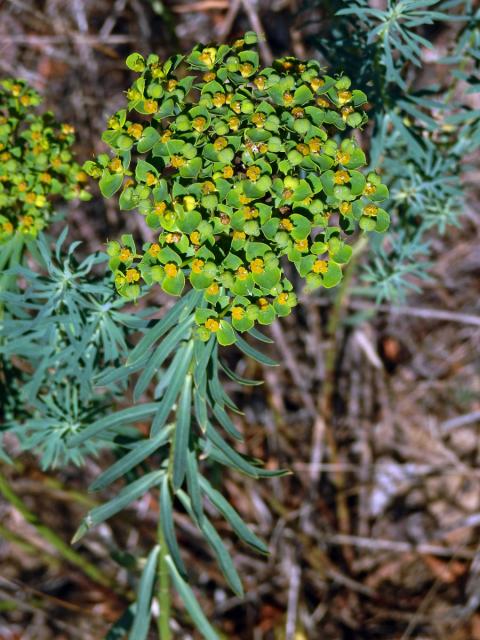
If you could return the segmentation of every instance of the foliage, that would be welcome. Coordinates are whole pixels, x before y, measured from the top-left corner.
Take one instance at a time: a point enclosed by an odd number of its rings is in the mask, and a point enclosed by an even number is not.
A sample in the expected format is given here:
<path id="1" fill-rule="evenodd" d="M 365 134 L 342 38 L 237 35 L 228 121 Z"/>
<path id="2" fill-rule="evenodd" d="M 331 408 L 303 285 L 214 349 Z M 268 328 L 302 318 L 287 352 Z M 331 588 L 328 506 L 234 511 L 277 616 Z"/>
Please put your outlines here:
<path id="1" fill-rule="evenodd" d="M 135 316 L 119 312 L 123 303 L 104 279 L 91 276 L 91 270 L 97 263 L 105 261 L 105 256 L 91 256 L 78 263 L 73 252 L 79 243 L 73 243 L 62 257 L 66 228 L 56 243 L 55 254 L 51 253 L 47 240 L 41 234 L 37 241 L 38 256 L 44 275 L 27 267 L 17 266 L 4 274 L 22 278 L 22 290 L 0 293 L 4 315 L 0 330 L 0 353 L 7 362 L 15 357 L 16 367 L 8 369 L 12 374 L 8 385 L 13 392 L 5 394 L 4 428 L 17 435 L 23 449 L 32 450 L 41 457 L 43 467 L 63 467 L 71 463 L 80 464 L 85 454 L 92 454 L 111 439 L 108 431 L 101 439 L 92 439 L 80 447 L 71 447 L 67 440 L 72 434 L 80 433 L 95 419 L 105 414 L 115 398 L 122 392 L 122 388 L 113 384 L 98 391 L 95 386 L 95 380 L 107 365 L 118 365 L 127 347 L 126 336 L 144 323 Z"/>
<path id="2" fill-rule="evenodd" d="M 41 97 L 21 79 L 7 79 L 0 82 L 0 244 L 2 248 L 1 265 L 5 265 L 7 257 L 17 250 L 23 237 L 34 237 L 46 226 L 52 215 L 55 200 L 77 198 L 88 199 L 89 195 L 83 186 L 87 176 L 73 160 L 70 148 L 74 142 L 74 128 L 70 125 L 57 123 L 51 113 L 36 114 L 36 107 L 41 104 Z"/>
<path id="3" fill-rule="evenodd" d="M 469 95 L 479 91 L 478 76 L 480 56 L 480 14 L 473 2 L 460 0 L 419 2 L 415 0 L 389 1 L 386 9 L 372 8 L 366 0 L 356 0 L 350 3 L 333 2 L 327 32 L 312 38 L 333 71 L 354 67 L 357 86 L 368 92 L 370 101 L 369 115 L 373 125 L 371 136 L 372 163 L 382 165 L 382 179 L 389 187 L 391 196 L 385 205 L 391 214 L 393 222 L 388 240 L 374 243 L 374 258 L 364 265 L 364 280 L 369 286 L 362 292 L 391 300 L 404 298 L 415 282 L 424 279 L 431 250 L 427 241 L 433 227 L 442 234 L 450 224 L 457 224 L 464 207 L 464 186 L 458 177 L 465 171 L 465 159 L 480 145 L 480 112 L 468 105 Z M 425 52 L 432 49 L 426 29 L 447 25 L 453 34 L 447 44 L 448 54 L 433 63 L 445 65 L 445 79 L 442 85 L 419 85 L 417 71 L 421 67 L 426 77 L 428 65 Z"/>
<path id="4" fill-rule="evenodd" d="M 377 205 L 389 195 L 376 173 L 361 173 L 366 157 L 351 133 L 342 138 L 339 134 L 366 123 L 361 107 L 368 99 L 362 91 L 351 89 L 349 77 L 324 75 L 317 61 L 303 62 L 291 57 L 275 61 L 272 67 L 260 68 L 256 35 L 250 32 L 231 46 L 198 46 L 187 56 L 175 55 L 162 64 L 155 54 L 145 59 L 139 54 L 130 55 L 126 64 L 141 75 L 127 92 L 128 106 L 111 117 L 102 139 L 111 146 L 116 156 L 100 155 L 97 162 L 86 162 L 85 170 L 98 179 L 103 195 L 109 197 L 121 189 L 119 204 L 122 209 L 138 209 L 152 230 L 159 231 L 158 242 L 147 243 L 140 253 L 130 235 L 109 244 L 110 264 L 119 293 L 129 298 L 138 298 L 141 281 L 148 286 L 158 282 L 169 294 L 182 295 L 187 277 L 192 287 L 204 293 L 205 304 L 196 315 L 200 338 L 207 341 L 214 332 L 222 345 L 234 343 L 234 329 L 247 332 L 256 323 L 271 324 L 276 316 L 288 315 L 297 298 L 279 260 L 283 256 L 293 263 L 310 288 L 335 286 L 342 279 L 342 265 L 350 259 L 351 249 L 343 240 L 360 226 L 361 230 L 383 232 L 388 227 L 389 215 Z M 143 124 L 126 118 L 144 115 Z M 132 157 L 138 156 L 132 168 Z"/>

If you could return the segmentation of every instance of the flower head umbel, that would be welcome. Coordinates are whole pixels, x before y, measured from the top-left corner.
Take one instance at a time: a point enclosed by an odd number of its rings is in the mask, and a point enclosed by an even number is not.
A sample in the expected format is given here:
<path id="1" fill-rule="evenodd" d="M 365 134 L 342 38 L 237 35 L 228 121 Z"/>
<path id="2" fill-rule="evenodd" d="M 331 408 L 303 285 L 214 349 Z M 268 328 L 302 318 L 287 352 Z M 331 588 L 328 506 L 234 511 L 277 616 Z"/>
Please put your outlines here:
<path id="1" fill-rule="evenodd" d="M 120 294 L 135 299 L 143 286 L 158 283 L 169 293 L 180 296 L 188 280 L 192 287 L 203 292 L 207 305 L 197 312 L 200 335 L 206 339 L 212 334 L 225 341 L 225 322 L 242 332 L 256 324 L 269 324 L 278 316 L 288 315 L 297 300 L 279 259 L 291 261 L 309 288 L 334 286 L 342 279 L 342 267 L 352 253 L 345 239 L 357 229 L 384 231 L 389 223 L 389 215 L 377 205 L 389 195 L 376 173 L 363 174 L 366 159 L 351 131 L 367 122 L 361 107 L 366 101 L 364 92 L 351 88 L 349 78 L 326 76 L 317 61 L 304 62 L 291 57 L 275 61 L 271 67 L 261 68 L 255 47 L 258 36 L 250 32 L 232 45 L 196 46 L 190 54 L 174 56 L 163 62 L 155 55 L 131 54 L 126 64 L 140 75 L 127 93 L 128 105 L 113 116 L 103 137 L 114 153 L 113 159 L 104 154 L 85 165 L 86 172 L 100 180 L 100 187 L 107 198 L 120 191 L 120 208 L 138 210 L 156 237 L 138 252 L 130 235 L 109 245 L 110 262 Z"/>
<path id="2" fill-rule="evenodd" d="M 41 97 L 22 80 L 8 79 L 0 81 L 0 245 L 18 235 L 32 237 L 45 227 L 51 217 L 55 198 L 71 199 L 75 198 L 88 199 L 89 195 L 85 189 L 86 174 L 74 160 L 70 148 L 74 141 L 74 128 L 70 125 L 57 123 L 51 113 L 38 114 L 35 109 L 41 102 Z"/>

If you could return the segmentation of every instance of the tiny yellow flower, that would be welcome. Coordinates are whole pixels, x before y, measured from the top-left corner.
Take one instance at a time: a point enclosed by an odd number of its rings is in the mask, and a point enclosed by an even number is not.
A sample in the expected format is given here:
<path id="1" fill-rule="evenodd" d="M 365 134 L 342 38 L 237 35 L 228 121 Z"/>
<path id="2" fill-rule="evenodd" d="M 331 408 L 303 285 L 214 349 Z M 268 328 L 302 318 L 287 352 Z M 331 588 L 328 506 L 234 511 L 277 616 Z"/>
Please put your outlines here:
<path id="1" fill-rule="evenodd" d="M 308 250 L 308 239 L 302 239 L 304 240 L 300 240 L 295 243 L 295 247 L 301 252 L 304 252 Z"/>
<path id="2" fill-rule="evenodd" d="M 266 120 L 266 116 L 265 113 L 261 112 L 256 112 L 258 113 L 254 113 L 252 117 L 252 121 L 257 127 L 261 128 L 263 127 Z"/>
<path id="3" fill-rule="evenodd" d="M 213 105 L 216 107 L 221 107 L 225 104 L 226 100 L 226 98 L 225 94 L 219 92 L 215 94 L 214 95 L 212 101 Z"/>
<path id="4" fill-rule="evenodd" d="M 13 233 L 13 229 L 14 229 L 13 225 L 11 222 L 7 221 L 2 224 L 2 228 L 5 233 L 9 234 Z"/>
<path id="5" fill-rule="evenodd" d="M 304 143 L 300 143 L 296 145 L 296 149 L 303 155 L 306 156 L 310 155 L 310 146 Z"/>
<path id="6" fill-rule="evenodd" d="M 116 157 L 109 162 L 108 166 L 110 170 L 114 172 L 119 173 L 123 170 L 123 166 L 121 161 L 120 158 Z"/>
<path id="7" fill-rule="evenodd" d="M 192 262 L 191 268 L 192 272 L 198 274 L 202 272 L 204 267 L 205 263 L 203 260 L 199 259 L 194 259 Z"/>
<path id="8" fill-rule="evenodd" d="M 75 129 L 72 125 L 68 124 L 62 124 L 61 126 L 61 130 L 63 134 L 68 135 L 74 134 L 75 133 Z"/>
<path id="9" fill-rule="evenodd" d="M 218 137 L 213 143 L 213 145 L 216 151 L 220 151 L 227 147 L 228 143 L 228 141 L 223 137 Z"/>
<path id="10" fill-rule="evenodd" d="M 173 263 L 167 263 L 164 268 L 166 276 L 172 278 L 176 277 L 176 276 L 178 272 L 178 267 Z"/>
<path id="11" fill-rule="evenodd" d="M 143 127 L 140 123 L 137 123 L 130 125 L 127 130 L 127 133 L 135 139 L 138 140 L 141 136 L 143 131 Z"/>
<path id="12" fill-rule="evenodd" d="M 268 300 L 266 298 L 262 297 L 260 298 L 259 298 L 257 302 L 259 307 L 262 309 L 260 310 L 265 310 L 265 309 L 269 304 Z"/>
<path id="13" fill-rule="evenodd" d="M 155 185 L 158 181 L 157 177 L 152 173 L 150 172 L 149 171 L 146 175 L 146 182 L 147 186 L 151 186 Z"/>
<path id="14" fill-rule="evenodd" d="M 162 215 L 166 210 L 166 208 L 167 206 L 165 202 L 158 202 L 160 203 L 155 203 L 154 208 L 154 213 L 158 215 Z"/>
<path id="15" fill-rule="evenodd" d="M 178 168 L 183 166 L 186 162 L 184 158 L 178 155 L 172 155 L 170 159 L 170 162 L 173 167 Z"/>
<path id="16" fill-rule="evenodd" d="M 166 129 L 162 134 L 160 139 L 162 143 L 166 143 L 170 139 L 172 135 L 172 131 L 168 129 Z"/>
<path id="17" fill-rule="evenodd" d="M 253 182 L 256 182 L 259 178 L 261 174 L 261 171 L 260 167 L 256 166 L 252 166 L 247 169 L 246 174 L 247 178 Z"/>
<path id="18" fill-rule="evenodd" d="M 236 273 L 237 277 L 241 280 L 245 280 L 248 276 L 249 272 L 248 271 L 245 267 L 241 266 L 237 269 Z"/>
<path id="19" fill-rule="evenodd" d="M 352 97 L 352 93 L 349 91 L 343 90 L 345 91 L 341 91 L 338 93 L 338 97 L 340 105 L 346 104 L 347 103 L 351 101 Z"/>
<path id="20" fill-rule="evenodd" d="M 155 113 L 158 109 L 158 101 L 149 99 L 144 101 L 144 109 L 147 114 L 151 114 Z"/>
<path id="21" fill-rule="evenodd" d="M 206 195 L 212 193 L 216 190 L 215 185 L 213 182 L 206 180 L 208 181 L 203 182 L 201 188 L 202 192 Z"/>
<path id="22" fill-rule="evenodd" d="M 363 208 L 363 213 L 368 216 L 374 216 L 376 215 L 378 211 L 378 207 L 373 204 L 369 204 Z"/>
<path id="23" fill-rule="evenodd" d="M 351 203 L 347 202 L 342 202 L 339 207 L 340 213 L 344 215 L 347 215 L 351 213 L 352 207 Z"/>
<path id="24" fill-rule="evenodd" d="M 348 172 L 344 170 L 340 170 L 335 172 L 334 177 L 334 183 L 338 185 L 342 185 L 350 181 L 350 176 Z"/>
<path id="25" fill-rule="evenodd" d="M 244 240 L 246 239 L 246 235 L 244 231 L 235 230 L 233 233 L 233 239 L 236 240 Z"/>
<path id="26" fill-rule="evenodd" d="M 280 293 L 277 298 L 278 303 L 283 305 L 287 304 L 288 300 L 288 293 L 284 292 Z"/>
<path id="27" fill-rule="evenodd" d="M 119 255 L 119 259 L 123 262 L 124 262 L 128 261 L 131 257 L 132 256 L 131 252 L 128 248 L 124 248 L 120 251 Z"/>
<path id="28" fill-rule="evenodd" d="M 193 129 L 194 129 L 198 132 L 202 132 L 205 128 L 207 124 L 207 121 L 205 117 L 201 116 L 198 116 L 193 119 L 192 124 Z"/>
<path id="29" fill-rule="evenodd" d="M 341 164 L 345 165 L 349 163 L 351 158 L 350 154 L 348 152 L 339 150 L 341 151 L 337 151 L 336 158 L 338 163 Z"/>
<path id="30" fill-rule="evenodd" d="M 20 219 L 23 226 L 28 228 L 32 226 L 34 222 L 33 216 L 27 215 L 20 218 Z"/>
<path id="31" fill-rule="evenodd" d="M 321 141 L 317 138 L 312 138 L 308 143 L 311 153 L 319 153 L 321 148 Z"/>
<path id="32" fill-rule="evenodd" d="M 217 295 L 219 291 L 219 287 L 218 283 L 214 282 L 206 289 L 207 294 L 212 295 Z"/>
<path id="33" fill-rule="evenodd" d="M 322 86 L 325 84 L 324 80 L 320 78 L 313 78 L 311 81 L 310 85 L 313 90 L 316 91 Z"/>
<path id="34" fill-rule="evenodd" d="M 328 265 L 327 261 L 318 259 L 320 260 L 316 260 L 312 268 L 312 271 L 317 274 L 322 274 L 326 273 L 328 269 Z"/>
<path id="35" fill-rule="evenodd" d="M 245 313 L 245 310 L 241 307 L 233 307 L 231 313 L 233 319 L 236 320 L 240 320 L 244 317 Z"/>
<path id="36" fill-rule="evenodd" d="M 373 194 L 375 193 L 377 188 L 373 183 L 369 182 L 367 182 L 364 189 L 363 193 L 368 196 Z"/>
<path id="37" fill-rule="evenodd" d="M 154 243 L 149 247 L 148 252 L 152 257 L 156 258 L 158 255 L 161 249 L 159 244 L 158 243 Z"/>
<path id="38" fill-rule="evenodd" d="M 240 120 L 238 117 L 234 116 L 233 116 L 229 118 L 228 123 L 229 126 L 231 130 L 236 131 L 237 131 L 240 125 Z"/>
<path id="39" fill-rule="evenodd" d="M 196 245 L 200 245 L 200 233 L 197 231 L 193 231 L 190 235 L 189 237 L 192 244 Z"/>
<path id="40" fill-rule="evenodd" d="M 216 76 L 217 75 L 213 72 L 205 72 L 207 73 L 203 74 L 203 78 L 204 82 L 210 82 L 214 80 Z"/>
<path id="41" fill-rule="evenodd" d="M 259 274 L 263 273 L 264 271 L 264 260 L 261 258 L 256 258 L 250 262 L 250 266 L 252 273 Z"/>
<path id="42" fill-rule="evenodd" d="M 220 326 L 218 320 L 211 318 L 210 318 L 205 322 L 205 326 L 209 331 L 214 333 L 218 331 Z"/>
<path id="43" fill-rule="evenodd" d="M 171 92 L 172 91 L 175 89 L 178 83 L 178 81 L 174 79 L 170 79 L 167 83 L 167 91 Z"/>
<path id="44" fill-rule="evenodd" d="M 353 107 L 349 106 L 346 106 L 341 109 L 342 120 L 343 118 L 344 122 L 350 114 L 354 112 L 354 111 Z"/>
<path id="45" fill-rule="evenodd" d="M 252 74 L 254 70 L 254 68 L 252 64 L 247 62 L 248 63 L 244 63 L 239 66 L 240 73 L 244 79 L 245 78 L 246 78 Z"/>
<path id="46" fill-rule="evenodd" d="M 137 282 L 140 278 L 140 274 L 138 270 L 134 268 L 130 268 L 132 269 L 127 269 L 126 274 L 126 279 L 129 284 Z"/>
<path id="47" fill-rule="evenodd" d="M 52 180 L 52 178 L 50 174 L 46 172 L 40 174 L 40 181 L 45 184 L 50 184 Z"/>
<path id="48" fill-rule="evenodd" d="M 199 57 L 202 63 L 206 65 L 207 67 L 211 68 L 215 65 L 216 52 L 217 52 L 216 48 L 211 47 L 205 48 L 202 52 Z"/>
<path id="49" fill-rule="evenodd" d="M 316 100 L 316 104 L 320 107 L 325 108 L 329 108 L 330 106 L 330 102 L 325 98 L 321 96 L 319 96 Z"/>
<path id="50" fill-rule="evenodd" d="M 287 231 L 291 231 L 292 230 L 294 225 L 293 224 L 288 218 L 285 218 L 280 221 L 280 227 L 285 230 Z"/>
<path id="51" fill-rule="evenodd" d="M 265 77 L 261 76 L 257 76 L 254 81 L 254 83 L 258 90 L 264 90 L 264 89 L 266 85 L 266 81 Z"/>
<path id="52" fill-rule="evenodd" d="M 227 166 L 223 168 L 223 177 L 227 179 L 232 178 L 234 174 L 233 168 L 231 166 Z"/>

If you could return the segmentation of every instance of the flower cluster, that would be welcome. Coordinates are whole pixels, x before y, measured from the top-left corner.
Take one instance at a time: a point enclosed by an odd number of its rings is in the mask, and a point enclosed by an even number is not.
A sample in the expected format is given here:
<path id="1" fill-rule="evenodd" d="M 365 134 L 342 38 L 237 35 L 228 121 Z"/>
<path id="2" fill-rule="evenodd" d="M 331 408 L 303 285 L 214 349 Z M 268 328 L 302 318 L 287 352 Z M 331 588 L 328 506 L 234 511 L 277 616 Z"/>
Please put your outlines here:
<path id="1" fill-rule="evenodd" d="M 9 240 L 17 234 L 35 236 L 47 223 L 52 213 L 52 201 L 56 195 L 68 200 L 74 198 L 89 199 L 89 194 L 82 186 L 88 178 L 84 171 L 73 160 L 70 148 L 74 141 L 74 128 L 67 124 L 58 124 L 50 113 L 36 114 L 35 109 L 41 102 L 41 97 L 22 80 L 7 79 L 0 82 L 0 244 Z"/>
<path id="2" fill-rule="evenodd" d="M 288 315 L 297 300 L 280 261 L 283 256 L 294 265 L 309 287 L 333 287 L 342 279 L 342 266 L 352 255 L 344 237 L 358 228 L 383 232 L 389 224 L 389 215 L 377 205 L 389 195 L 376 172 L 365 175 L 359 169 L 367 163 L 364 154 L 350 133 L 341 138 L 341 132 L 364 125 L 366 117 L 360 107 L 368 100 L 362 91 L 351 89 L 349 78 L 324 75 L 318 62 L 286 58 L 275 61 L 272 67 L 261 68 L 255 47 L 257 35 L 250 32 L 231 46 L 197 46 L 188 56 L 176 55 L 162 63 L 155 54 L 146 59 L 135 53 L 128 57 L 127 66 L 140 74 L 127 92 L 128 106 L 111 117 L 102 138 L 115 152 L 113 159 L 105 153 L 85 165 L 86 172 L 98 179 L 103 194 L 108 198 L 121 189 L 119 204 L 123 210 L 137 209 L 158 237 L 138 252 L 130 236 L 123 236 L 122 243 L 111 242 L 107 250 L 119 293 L 135 299 L 142 284 L 159 283 L 166 292 L 180 296 L 188 279 L 193 288 L 204 291 L 206 305 L 197 311 L 200 336 L 206 339 L 214 332 L 222 344 L 235 341 L 233 328 L 246 332 L 256 323 L 271 324 L 276 316 Z"/>

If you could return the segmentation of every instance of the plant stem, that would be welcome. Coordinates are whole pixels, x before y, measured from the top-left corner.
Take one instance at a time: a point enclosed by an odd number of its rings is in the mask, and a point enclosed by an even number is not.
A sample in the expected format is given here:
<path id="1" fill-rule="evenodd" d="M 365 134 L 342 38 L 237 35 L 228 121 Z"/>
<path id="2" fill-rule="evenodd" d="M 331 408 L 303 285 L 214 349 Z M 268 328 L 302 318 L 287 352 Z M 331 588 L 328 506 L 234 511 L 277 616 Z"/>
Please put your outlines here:
<path id="1" fill-rule="evenodd" d="M 325 436 L 331 451 L 332 460 L 337 461 L 338 451 L 334 433 L 331 427 L 333 408 L 333 399 L 335 388 L 335 367 L 337 355 L 338 340 L 337 333 L 342 320 L 342 315 L 347 304 L 352 280 L 357 268 L 359 258 L 368 245 L 368 241 L 365 236 L 361 236 L 354 246 L 352 257 L 347 267 L 341 284 L 337 291 L 333 307 L 327 325 L 327 339 L 329 345 L 325 355 L 325 379 L 320 398 L 320 408 L 326 425 Z M 344 473 L 340 470 L 333 474 L 332 478 L 337 490 L 336 497 L 336 509 L 340 532 L 345 533 L 350 531 L 350 518 L 346 494 L 346 482 Z M 353 561 L 350 547 L 343 547 L 344 554 L 347 560 Z"/>
<path id="2" fill-rule="evenodd" d="M 159 521 L 158 528 L 158 542 L 160 546 L 160 550 L 158 564 L 158 586 L 159 616 L 157 621 L 158 625 L 158 632 L 159 640 L 171 640 L 172 636 L 169 624 L 171 608 L 171 602 L 170 583 L 167 565 L 165 559 L 167 553 L 167 549 L 161 525 Z"/>
<path id="3" fill-rule="evenodd" d="M 0 473 L 0 492 L 4 497 L 14 508 L 18 510 L 27 522 L 34 526 L 40 536 L 54 547 L 63 559 L 82 570 L 83 573 L 95 582 L 103 586 L 114 589 L 114 585 L 104 574 L 101 569 L 92 564 L 66 543 L 52 530 L 40 521 L 38 517 L 29 510 L 27 506 L 20 497 L 16 495 L 13 489 L 7 481 L 5 477 Z"/>

